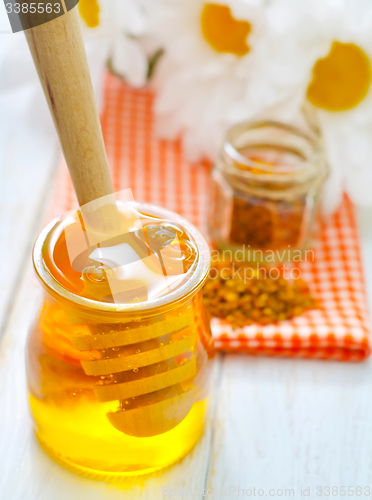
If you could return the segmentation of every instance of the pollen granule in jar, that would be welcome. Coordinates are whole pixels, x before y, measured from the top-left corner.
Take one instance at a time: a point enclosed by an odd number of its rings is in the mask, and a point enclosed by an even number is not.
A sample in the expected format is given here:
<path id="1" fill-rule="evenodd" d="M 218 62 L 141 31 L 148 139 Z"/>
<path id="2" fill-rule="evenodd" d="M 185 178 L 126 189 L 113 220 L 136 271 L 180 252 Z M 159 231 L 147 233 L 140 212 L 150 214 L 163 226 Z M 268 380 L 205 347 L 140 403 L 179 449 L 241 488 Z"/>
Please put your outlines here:
<path id="1" fill-rule="evenodd" d="M 274 251 L 285 250 L 287 261 L 293 255 L 293 251 L 302 252 L 308 247 L 314 232 L 314 223 L 317 218 L 317 210 L 322 187 L 327 176 L 328 170 L 321 138 L 317 133 L 310 130 L 306 132 L 283 123 L 267 122 L 248 122 L 235 125 L 228 132 L 222 146 L 219 157 L 212 171 L 212 180 L 209 199 L 208 220 L 209 233 L 215 247 L 219 250 L 240 251 L 246 261 L 255 260 L 265 260 L 265 255 L 269 255 L 272 263 Z"/>

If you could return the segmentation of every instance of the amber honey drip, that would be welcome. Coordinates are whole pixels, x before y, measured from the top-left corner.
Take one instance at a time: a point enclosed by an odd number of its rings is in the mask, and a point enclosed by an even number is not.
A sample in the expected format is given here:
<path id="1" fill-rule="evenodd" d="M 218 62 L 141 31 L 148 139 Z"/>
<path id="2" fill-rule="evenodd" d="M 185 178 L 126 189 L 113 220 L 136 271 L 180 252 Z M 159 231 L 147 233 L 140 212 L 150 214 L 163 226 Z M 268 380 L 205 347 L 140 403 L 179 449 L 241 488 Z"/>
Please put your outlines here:
<path id="1" fill-rule="evenodd" d="M 106 478 L 147 473 L 163 468 L 183 457 L 195 444 L 201 435 L 206 417 L 210 360 L 214 354 L 209 324 L 205 314 L 200 290 L 187 299 L 180 298 L 176 303 L 158 308 L 155 313 L 139 313 L 132 317 L 88 312 L 78 304 L 59 302 L 47 294 L 39 320 L 29 338 L 27 365 L 31 407 L 37 426 L 37 435 L 42 445 L 54 458 L 75 471 L 87 475 Z M 62 231 L 51 249 L 46 246 L 45 260 L 51 273 L 63 286 L 77 294 L 98 300 L 112 301 L 111 293 L 97 294 L 98 282 L 90 288 L 85 275 L 71 268 Z M 198 255 L 191 252 L 192 247 L 188 235 L 179 235 L 178 248 L 183 249 L 186 256 L 183 266 L 186 273 Z M 146 282 L 139 280 L 140 300 L 147 296 Z M 135 302 L 136 292 L 128 300 Z M 101 275 L 96 273 L 96 278 L 103 279 Z"/>

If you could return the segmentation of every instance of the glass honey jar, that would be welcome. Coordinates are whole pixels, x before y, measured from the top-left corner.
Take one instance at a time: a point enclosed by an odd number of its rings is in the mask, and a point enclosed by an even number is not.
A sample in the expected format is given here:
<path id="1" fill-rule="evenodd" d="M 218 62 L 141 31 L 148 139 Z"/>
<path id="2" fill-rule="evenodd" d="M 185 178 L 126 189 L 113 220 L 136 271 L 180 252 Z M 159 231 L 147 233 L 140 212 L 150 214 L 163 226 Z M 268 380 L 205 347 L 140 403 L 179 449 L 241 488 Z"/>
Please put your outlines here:
<path id="1" fill-rule="evenodd" d="M 178 461 L 192 449 L 200 437 L 207 417 L 212 363 L 214 351 L 209 322 L 203 306 L 202 287 L 210 267 L 210 252 L 206 241 L 193 225 L 173 212 L 147 204 L 133 203 L 117 203 L 120 214 L 127 214 L 128 208 L 137 214 L 136 222 L 123 238 L 101 243 L 72 256 L 68 240 L 74 244 L 85 235 L 79 211 L 73 211 L 50 223 L 40 234 L 35 244 L 33 255 L 34 267 L 44 289 L 44 299 L 41 312 L 29 335 L 26 360 L 30 404 L 38 440 L 46 452 L 59 463 L 73 471 L 92 478 L 114 481 L 126 476 L 152 473 Z M 110 265 L 117 254 L 130 256 L 122 266 Z M 118 292 L 112 284 L 118 270 L 122 273 L 117 281 L 123 285 Z"/>
<path id="2" fill-rule="evenodd" d="M 294 254 L 299 255 L 308 248 L 313 234 L 319 206 L 319 201 L 323 185 L 328 173 L 328 169 L 321 137 L 317 132 L 309 128 L 306 132 L 298 128 L 274 121 L 252 121 L 235 125 L 228 132 L 222 145 L 219 157 L 213 169 L 208 208 L 208 226 L 210 237 L 215 248 L 232 254 L 238 252 L 239 260 L 273 262 L 279 260 L 291 260 Z"/>

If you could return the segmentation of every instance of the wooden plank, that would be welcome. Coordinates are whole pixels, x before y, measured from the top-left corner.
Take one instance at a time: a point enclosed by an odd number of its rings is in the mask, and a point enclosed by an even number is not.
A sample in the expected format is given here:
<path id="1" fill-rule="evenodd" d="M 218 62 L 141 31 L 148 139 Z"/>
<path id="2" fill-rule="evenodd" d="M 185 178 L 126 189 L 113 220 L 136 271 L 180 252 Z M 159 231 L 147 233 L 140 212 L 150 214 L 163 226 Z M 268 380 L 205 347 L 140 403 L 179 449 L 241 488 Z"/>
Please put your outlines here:
<path id="1" fill-rule="evenodd" d="M 316 498 L 315 486 L 369 486 L 372 481 L 372 365 L 371 360 L 361 364 L 279 359 L 248 358 L 244 355 L 225 357 L 222 383 L 218 404 L 212 466 L 208 484 L 214 491 L 231 488 L 231 498 L 238 498 L 238 487 L 246 490 L 256 488 L 256 497 L 259 489 L 263 489 L 265 497 L 270 495 L 269 489 L 295 489 L 294 498 L 301 498 L 301 487 L 312 487 L 312 498 Z"/>
<path id="2" fill-rule="evenodd" d="M 19 109 L 29 109 L 30 93 L 25 90 L 17 93 L 3 93 L 0 97 L 0 176 L 1 180 L 0 193 L 0 210 L 1 214 L 0 235 L 0 261 L 2 262 L 0 296 L 0 337 L 6 323 L 26 260 L 29 262 L 33 243 L 44 219 L 47 200 L 54 177 L 59 153 L 52 134 L 48 139 L 39 130 L 34 133 L 30 132 L 31 125 L 23 124 L 19 119 Z M 41 122 L 46 107 L 46 103 L 40 103 Z M 14 101 L 14 109 L 9 105 L 9 101 Z"/>

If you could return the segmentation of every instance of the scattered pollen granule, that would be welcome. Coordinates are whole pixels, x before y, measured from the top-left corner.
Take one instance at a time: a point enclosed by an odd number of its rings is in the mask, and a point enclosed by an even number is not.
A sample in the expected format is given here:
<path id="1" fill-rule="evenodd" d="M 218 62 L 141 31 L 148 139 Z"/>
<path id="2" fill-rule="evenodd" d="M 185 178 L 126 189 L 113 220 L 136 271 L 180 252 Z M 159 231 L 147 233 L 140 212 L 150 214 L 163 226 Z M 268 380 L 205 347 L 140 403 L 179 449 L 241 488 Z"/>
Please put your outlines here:
<path id="1" fill-rule="evenodd" d="M 319 308 L 318 302 L 311 294 L 308 286 L 301 278 L 289 280 L 284 277 L 283 270 L 278 268 L 267 268 L 263 267 L 253 268 L 246 264 L 236 263 L 229 261 L 218 261 L 212 263 L 210 275 L 204 287 L 204 300 L 206 308 L 210 316 L 222 319 L 230 323 L 233 328 L 238 328 L 256 323 L 266 325 L 298 316 L 308 310 Z"/>

